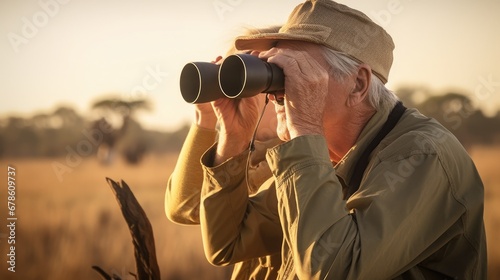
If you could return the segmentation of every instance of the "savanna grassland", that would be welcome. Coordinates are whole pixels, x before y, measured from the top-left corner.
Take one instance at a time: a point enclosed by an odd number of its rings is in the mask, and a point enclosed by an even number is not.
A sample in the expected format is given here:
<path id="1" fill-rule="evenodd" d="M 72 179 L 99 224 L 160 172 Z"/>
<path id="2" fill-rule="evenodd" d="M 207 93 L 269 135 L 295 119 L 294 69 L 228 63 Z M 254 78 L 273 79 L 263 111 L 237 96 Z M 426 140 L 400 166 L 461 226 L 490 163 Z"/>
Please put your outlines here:
<path id="1" fill-rule="evenodd" d="M 16 168 L 17 187 L 16 206 L 17 225 L 16 230 L 16 273 L 7 271 L 5 239 L 2 237 L 0 279 L 100 279 L 99 275 L 91 269 L 91 265 L 98 265 L 108 272 L 115 273 L 125 279 L 134 279 L 127 273 L 135 271 L 135 264 L 132 241 L 128 228 L 113 194 L 104 177 L 127 182 L 150 219 L 154 231 L 158 260 L 163 279 L 224 279 L 228 269 L 213 267 L 207 262 L 203 253 L 199 226 L 183 226 L 174 224 L 166 218 L 163 205 L 166 181 L 174 166 L 177 155 L 168 155 L 159 157 L 151 156 L 147 158 L 139 165 L 129 165 L 122 161 L 117 161 L 111 166 L 101 166 L 94 157 L 88 158 L 69 172 L 62 174 L 62 182 L 57 177 L 52 166 L 55 161 L 65 165 L 65 159 L 40 159 L 1 161 L 2 170 L 7 170 L 8 163 Z M 0 221 L 6 221 L 7 203 L 0 203 L 6 207 L 0 212 L 2 216 Z M 5 195 L 6 191 L 2 191 L 2 200 L 6 201 Z M 6 171 L 1 174 L 5 179 Z"/>
<path id="2" fill-rule="evenodd" d="M 197 226 L 184 226 L 173 224 L 164 216 L 164 199 L 165 185 L 177 158 L 176 154 L 146 157 L 140 165 L 129 165 L 119 160 L 109 166 L 100 165 L 94 157 L 88 157 L 58 178 L 53 168 L 54 161 L 65 165 L 65 159 L 0 159 L 0 176 L 4 187 L 0 192 L 0 224 L 7 224 L 7 165 L 16 167 L 16 205 L 15 214 L 17 218 L 15 231 L 16 261 L 15 273 L 8 271 L 7 256 L 9 250 L 7 242 L 8 233 L 5 225 L 0 227 L 0 279 L 101 279 L 90 267 L 97 264 L 107 271 L 115 273 L 125 279 L 134 279 L 127 273 L 135 270 L 132 242 L 128 229 L 112 192 L 105 181 L 105 177 L 127 182 L 148 215 L 154 231 L 159 265 L 163 279 L 229 279 L 228 268 L 211 267 L 204 257 L 199 229 Z M 500 147 L 485 147 L 473 147 L 470 152 L 484 181 L 485 189 L 485 221 L 488 240 L 489 269 L 490 279 L 500 279 L 500 245 L 498 238 L 500 231 L 500 170 L 498 166 Z"/>

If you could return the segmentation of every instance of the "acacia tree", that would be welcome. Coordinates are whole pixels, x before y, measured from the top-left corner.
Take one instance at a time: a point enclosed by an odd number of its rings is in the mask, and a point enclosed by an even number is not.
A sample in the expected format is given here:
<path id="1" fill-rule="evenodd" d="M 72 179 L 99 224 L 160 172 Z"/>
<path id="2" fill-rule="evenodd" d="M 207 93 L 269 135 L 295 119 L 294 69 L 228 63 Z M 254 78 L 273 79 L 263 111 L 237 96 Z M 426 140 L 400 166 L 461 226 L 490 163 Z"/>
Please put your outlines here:
<path id="1" fill-rule="evenodd" d="M 149 101 L 145 99 L 132 100 L 130 101 L 117 98 L 107 98 L 96 101 L 92 104 L 92 108 L 99 116 L 98 120 L 94 121 L 92 125 L 92 129 L 98 129 L 104 127 L 111 127 L 107 133 L 103 133 L 103 138 L 98 148 L 98 157 L 103 164 L 111 164 L 119 142 L 123 142 L 125 138 L 128 134 L 132 134 L 131 138 L 125 145 L 123 152 L 126 160 L 131 163 L 138 163 L 145 151 L 145 144 L 138 139 L 141 133 L 136 133 L 141 130 L 140 124 L 134 119 L 136 112 L 142 110 L 151 110 L 151 106 Z"/>

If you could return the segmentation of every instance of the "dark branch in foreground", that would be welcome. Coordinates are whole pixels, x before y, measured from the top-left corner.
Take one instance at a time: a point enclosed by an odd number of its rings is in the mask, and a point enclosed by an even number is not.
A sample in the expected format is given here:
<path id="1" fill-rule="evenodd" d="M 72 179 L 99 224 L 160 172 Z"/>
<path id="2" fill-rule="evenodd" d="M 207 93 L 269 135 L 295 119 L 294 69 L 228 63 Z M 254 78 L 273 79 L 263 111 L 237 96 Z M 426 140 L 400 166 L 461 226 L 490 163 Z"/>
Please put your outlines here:
<path id="1" fill-rule="evenodd" d="M 154 238 L 152 227 L 150 222 L 146 214 L 135 197 L 127 184 L 123 180 L 118 183 L 109 178 L 105 178 L 112 189 L 114 193 L 126 222 L 127 222 L 132 238 L 136 263 L 137 275 L 132 274 L 139 280 L 160 280 L 160 273 L 156 257 Z M 91 267 L 98 272 L 104 280 L 118 280 L 121 278 L 116 275 L 111 276 L 98 266 Z"/>

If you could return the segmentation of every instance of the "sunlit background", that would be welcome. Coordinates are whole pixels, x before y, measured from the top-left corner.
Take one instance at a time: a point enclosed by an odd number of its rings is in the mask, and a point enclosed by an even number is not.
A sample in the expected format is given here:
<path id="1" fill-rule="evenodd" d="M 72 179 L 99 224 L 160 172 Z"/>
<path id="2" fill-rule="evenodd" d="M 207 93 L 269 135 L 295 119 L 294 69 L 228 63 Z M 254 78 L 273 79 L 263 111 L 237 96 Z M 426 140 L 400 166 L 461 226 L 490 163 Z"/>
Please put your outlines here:
<path id="1" fill-rule="evenodd" d="M 150 216 L 156 234 L 159 260 L 164 279 L 192 279 L 198 275 L 228 276 L 225 269 L 215 271 L 204 259 L 197 227 L 184 227 L 171 224 L 163 215 L 163 196 L 165 183 L 171 171 L 187 128 L 194 116 L 192 105 L 186 104 L 179 93 L 179 77 L 181 68 L 189 61 L 210 61 L 228 50 L 234 37 L 251 28 L 282 24 L 300 0 L 204 0 L 182 1 L 158 0 L 37 0 L 0 0 L 0 129 L 1 179 L 8 164 L 18 168 L 19 186 L 18 269 L 17 274 L 7 272 L 4 232 L 5 209 L 0 209 L 1 279 L 80 279 L 74 275 L 98 276 L 90 270 L 90 265 L 97 264 L 122 276 L 134 270 L 130 236 L 113 197 L 103 178 L 107 176 L 126 179 Z M 447 105 L 445 111 L 440 107 L 422 107 L 425 112 L 452 112 L 435 118 L 446 121 L 472 155 L 485 182 L 487 206 L 497 205 L 500 198 L 500 178 L 495 170 L 500 150 L 500 1 L 494 0 L 378 0 L 364 1 L 347 0 L 339 2 L 361 10 L 388 31 L 396 45 L 388 86 L 411 105 L 433 100 L 427 104 Z M 123 157 L 99 150 L 94 143 L 87 147 L 79 145 L 91 139 L 81 131 L 105 117 L 118 134 L 125 121 L 131 133 L 109 140 L 122 143 Z M 500 246 L 489 241 L 490 275 L 500 278 Z M 485 214 L 488 234 L 500 231 L 500 207 L 489 207 Z M 10 127 L 24 130 L 12 139 Z M 120 103 L 133 112 L 119 112 Z M 48 143 L 39 148 L 36 143 L 43 140 Z M 7 199 L 2 191 L 0 205 Z M 137 144 L 138 133 L 144 138 Z M 96 160 L 97 153 L 105 154 Z M 191 267 L 187 262 L 198 263 Z"/>
<path id="2" fill-rule="evenodd" d="M 154 111 L 139 116 L 148 127 L 164 130 L 174 129 L 192 118 L 192 109 L 180 97 L 178 86 L 179 73 L 185 63 L 195 60 L 210 61 L 227 50 L 232 38 L 242 32 L 242 27 L 261 27 L 284 22 L 293 7 L 302 1 L 294 0 L 262 1 L 227 0 L 209 1 L 204 0 L 192 1 L 94 1 L 65 0 L 63 5 L 55 0 L 25 1 L 0 1 L 0 33 L 3 38 L 0 42 L 0 75 L 2 90 L 1 114 L 22 113 L 28 114 L 38 110 L 48 110 L 59 104 L 69 104 L 85 114 L 90 108 L 90 103 L 103 94 L 116 93 L 130 99 L 140 94 L 147 96 L 154 105 Z M 492 113 L 500 104 L 500 66 L 500 32 L 500 2 L 493 0 L 467 1 L 394 0 L 364 1 L 340 1 L 359 9 L 387 29 L 395 41 L 395 58 L 388 86 L 394 89 L 402 84 L 424 85 L 437 92 L 451 88 L 458 89 L 468 94 L 480 93 L 474 99 Z M 490 81 L 490 88 L 478 89 L 485 81 Z M 486 97 L 487 89 L 493 92 Z"/>

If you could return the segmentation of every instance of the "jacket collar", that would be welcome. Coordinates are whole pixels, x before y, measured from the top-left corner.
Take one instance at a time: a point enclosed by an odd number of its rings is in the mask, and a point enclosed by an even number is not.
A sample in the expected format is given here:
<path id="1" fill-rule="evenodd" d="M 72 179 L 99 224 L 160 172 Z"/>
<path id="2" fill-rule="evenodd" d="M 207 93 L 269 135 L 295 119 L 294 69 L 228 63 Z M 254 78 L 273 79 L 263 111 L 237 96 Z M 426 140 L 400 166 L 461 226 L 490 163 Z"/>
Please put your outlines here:
<path id="1" fill-rule="evenodd" d="M 391 111 L 377 111 L 370 119 L 365 126 L 359 136 L 356 142 L 346 154 L 335 166 L 337 176 L 343 180 L 343 184 L 350 182 L 354 167 L 361 156 L 363 152 L 370 142 L 375 136 L 384 124 L 388 117 Z"/>

